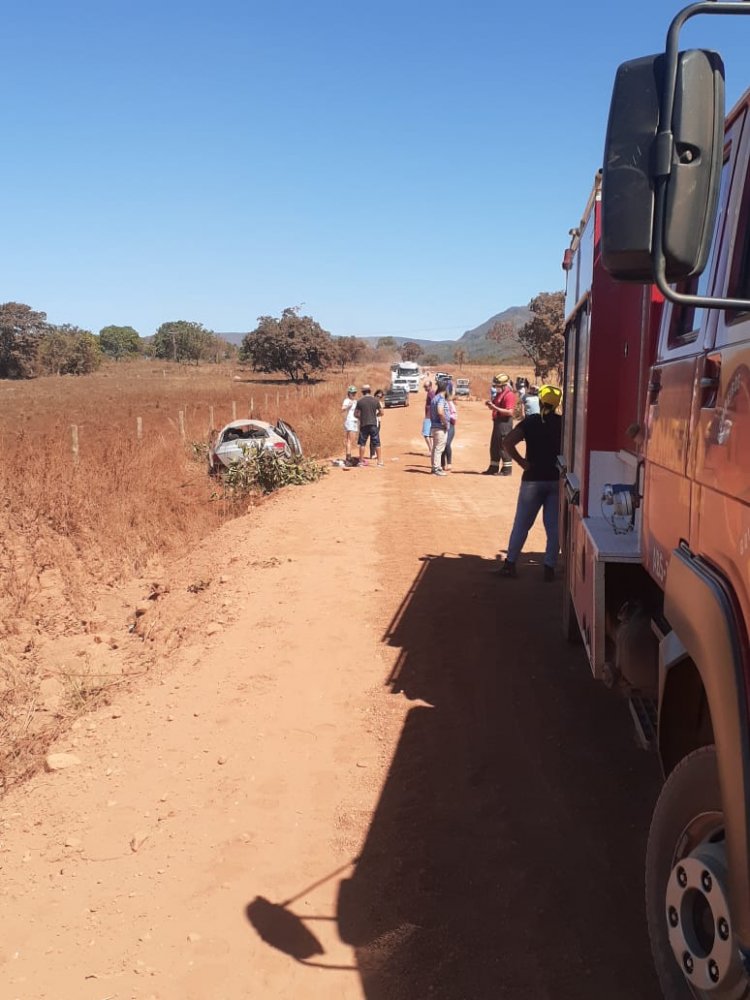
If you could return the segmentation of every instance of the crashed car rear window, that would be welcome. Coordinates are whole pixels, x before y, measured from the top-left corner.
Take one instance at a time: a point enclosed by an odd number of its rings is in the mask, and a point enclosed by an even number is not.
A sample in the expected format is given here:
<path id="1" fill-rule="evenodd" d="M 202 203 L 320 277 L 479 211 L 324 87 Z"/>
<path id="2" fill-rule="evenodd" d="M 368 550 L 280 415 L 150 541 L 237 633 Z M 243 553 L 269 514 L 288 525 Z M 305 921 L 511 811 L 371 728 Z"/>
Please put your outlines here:
<path id="1" fill-rule="evenodd" d="M 246 440 L 266 438 L 269 434 L 266 430 L 256 427 L 238 427 L 226 429 L 222 441 Z"/>

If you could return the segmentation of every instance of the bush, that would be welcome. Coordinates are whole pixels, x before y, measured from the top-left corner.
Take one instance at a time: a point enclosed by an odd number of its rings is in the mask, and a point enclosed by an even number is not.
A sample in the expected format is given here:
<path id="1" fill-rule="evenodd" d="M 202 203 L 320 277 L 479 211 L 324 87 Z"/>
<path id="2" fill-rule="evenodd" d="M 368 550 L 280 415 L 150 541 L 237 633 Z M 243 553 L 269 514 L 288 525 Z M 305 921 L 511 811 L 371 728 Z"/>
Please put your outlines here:
<path id="1" fill-rule="evenodd" d="M 316 481 L 323 477 L 328 471 L 325 465 L 303 457 L 287 458 L 265 449 L 249 449 L 245 460 L 234 463 L 223 476 L 223 490 L 225 498 L 238 498 L 257 491 L 268 494 L 288 485 L 301 485 Z"/>

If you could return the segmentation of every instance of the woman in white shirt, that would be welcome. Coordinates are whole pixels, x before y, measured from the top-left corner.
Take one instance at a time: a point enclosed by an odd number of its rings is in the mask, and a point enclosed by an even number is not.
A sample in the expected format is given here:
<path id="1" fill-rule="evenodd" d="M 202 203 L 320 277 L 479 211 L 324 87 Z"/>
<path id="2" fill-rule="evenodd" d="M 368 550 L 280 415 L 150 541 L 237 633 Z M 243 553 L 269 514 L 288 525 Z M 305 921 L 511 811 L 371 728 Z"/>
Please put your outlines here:
<path id="1" fill-rule="evenodd" d="M 359 424 L 355 414 L 357 400 L 356 399 L 357 388 L 354 386 L 349 386 L 346 398 L 342 401 L 341 409 L 344 415 L 345 448 L 346 458 L 347 462 L 351 460 L 352 452 L 352 448 L 356 441 L 359 429 Z"/>

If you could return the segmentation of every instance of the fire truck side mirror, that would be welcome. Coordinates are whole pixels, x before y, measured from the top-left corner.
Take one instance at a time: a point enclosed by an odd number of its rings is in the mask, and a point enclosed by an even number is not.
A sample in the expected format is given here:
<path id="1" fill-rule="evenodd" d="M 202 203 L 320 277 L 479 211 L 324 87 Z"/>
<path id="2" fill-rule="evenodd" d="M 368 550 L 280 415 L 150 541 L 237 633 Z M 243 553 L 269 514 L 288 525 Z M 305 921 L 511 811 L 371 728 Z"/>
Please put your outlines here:
<path id="1" fill-rule="evenodd" d="M 613 91 L 605 147 L 602 187 L 602 260 L 605 268 L 615 279 L 651 283 L 654 274 L 653 257 L 657 227 L 661 236 L 667 281 L 674 282 L 701 273 L 707 262 L 717 207 L 723 152 L 724 105 L 724 73 L 718 54 L 704 50 L 690 50 L 679 54 L 673 93 L 671 121 L 665 126 L 659 121 L 664 98 L 666 57 L 660 54 L 627 62 L 618 68 Z M 664 178 L 663 212 L 659 215 L 655 194 L 658 177 Z"/>

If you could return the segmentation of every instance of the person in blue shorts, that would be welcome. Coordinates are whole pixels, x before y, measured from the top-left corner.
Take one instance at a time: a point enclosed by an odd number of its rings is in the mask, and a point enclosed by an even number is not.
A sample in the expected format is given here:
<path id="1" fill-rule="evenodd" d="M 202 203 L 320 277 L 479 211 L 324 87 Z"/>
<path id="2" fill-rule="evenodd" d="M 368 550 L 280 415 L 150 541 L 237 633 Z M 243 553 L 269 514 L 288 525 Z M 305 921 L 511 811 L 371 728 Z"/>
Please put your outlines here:
<path id="1" fill-rule="evenodd" d="M 358 440 L 360 465 L 365 457 L 365 448 L 369 440 L 374 445 L 378 466 L 383 466 L 379 433 L 378 420 L 382 412 L 381 402 L 371 394 L 371 387 L 363 384 L 361 397 L 356 404 L 355 411 L 359 424 L 359 435 Z"/>

